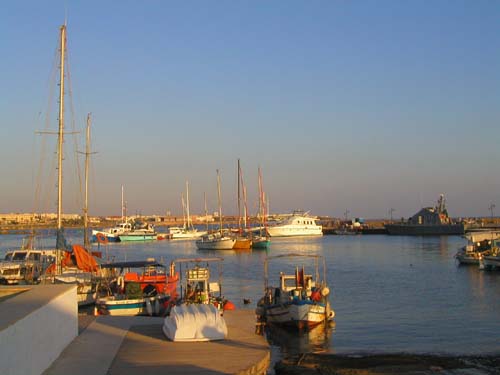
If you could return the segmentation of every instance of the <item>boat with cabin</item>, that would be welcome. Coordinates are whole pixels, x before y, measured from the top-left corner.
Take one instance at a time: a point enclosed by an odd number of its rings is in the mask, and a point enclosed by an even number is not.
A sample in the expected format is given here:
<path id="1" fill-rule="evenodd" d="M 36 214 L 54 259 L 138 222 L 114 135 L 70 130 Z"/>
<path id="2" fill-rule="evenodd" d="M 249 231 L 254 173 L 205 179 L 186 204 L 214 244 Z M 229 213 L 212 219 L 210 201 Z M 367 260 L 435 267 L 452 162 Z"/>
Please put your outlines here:
<path id="1" fill-rule="evenodd" d="M 478 265 L 482 256 L 487 255 L 491 252 L 494 241 L 500 239 L 500 232 L 496 231 L 486 231 L 482 232 L 474 232 L 468 233 L 464 236 L 467 240 L 467 244 L 458 251 L 455 256 L 460 265 Z"/>
<path id="2" fill-rule="evenodd" d="M 108 242 L 119 242 L 120 240 L 119 235 L 123 234 L 132 230 L 132 224 L 128 222 L 125 214 L 126 210 L 124 202 L 124 189 L 122 184 L 121 189 L 121 222 L 117 224 L 113 227 L 99 230 L 92 230 L 92 236 L 93 242 L 97 242 L 101 243 Z"/>
<path id="3" fill-rule="evenodd" d="M 158 234 L 152 224 L 148 223 L 137 222 L 133 222 L 131 229 L 123 233 L 118 235 L 118 237 L 120 242 L 135 241 L 150 241 L 158 239 Z"/>
<path id="4" fill-rule="evenodd" d="M 179 277 L 174 264 L 170 264 L 169 275 L 165 265 L 157 262 L 153 258 L 145 261 L 136 261 L 116 262 L 100 265 L 107 282 L 106 287 L 109 295 L 97 298 L 95 305 L 95 315 L 129 316 L 134 315 L 159 315 L 163 313 L 171 302 L 175 300 L 177 284 Z"/>
<path id="5" fill-rule="evenodd" d="M 274 237 L 306 236 L 323 236 L 322 226 L 317 224 L 318 218 L 310 216 L 309 213 L 299 210 L 297 210 L 292 213 L 276 224 L 268 226 L 267 229 L 269 236 Z"/>
<path id="6" fill-rule="evenodd" d="M 222 266 L 223 258 L 215 257 L 213 258 L 196 258 L 178 259 L 174 262 L 180 273 L 180 291 L 177 300 L 169 311 L 162 327 L 165 336 L 172 341 L 180 341 L 184 342 L 222 340 L 227 336 L 227 326 L 223 316 L 223 311 L 235 306 L 222 298 Z M 218 269 L 218 279 L 213 271 L 215 265 Z"/>
<path id="7" fill-rule="evenodd" d="M 297 254 L 285 254 L 266 258 L 264 265 L 264 295 L 257 304 L 256 312 L 259 321 L 268 324 L 275 324 L 297 328 L 310 328 L 333 319 L 335 315 L 328 298 L 330 291 L 326 281 L 326 268 L 325 259 L 319 255 Z M 268 267 L 270 260 L 290 258 L 301 264 L 296 266 L 294 273 L 279 272 L 279 285 L 275 287 L 270 286 L 269 282 Z M 304 263 L 308 260 L 314 260 L 314 272 L 310 274 L 306 273 Z M 322 264 L 322 275 L 320 275 L 320 260 Z"/>

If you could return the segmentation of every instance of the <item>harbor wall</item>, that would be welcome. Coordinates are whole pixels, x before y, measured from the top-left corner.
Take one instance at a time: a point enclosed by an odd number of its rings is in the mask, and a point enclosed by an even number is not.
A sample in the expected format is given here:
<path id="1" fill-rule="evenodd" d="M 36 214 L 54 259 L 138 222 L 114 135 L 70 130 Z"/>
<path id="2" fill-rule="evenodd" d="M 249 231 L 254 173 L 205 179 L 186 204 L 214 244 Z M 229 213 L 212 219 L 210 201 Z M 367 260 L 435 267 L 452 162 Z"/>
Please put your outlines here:
<path id="1" fill-rule="evenodd" d="M 33 375 L 42 374 L 78 334 L 78 315 L 76 285 L 40 285 L 26 287 L 26 291 L 0 302 L 0 361 L 1 367 L 0 374 L 5 375 L 16 375 L 20 374 Z"/>

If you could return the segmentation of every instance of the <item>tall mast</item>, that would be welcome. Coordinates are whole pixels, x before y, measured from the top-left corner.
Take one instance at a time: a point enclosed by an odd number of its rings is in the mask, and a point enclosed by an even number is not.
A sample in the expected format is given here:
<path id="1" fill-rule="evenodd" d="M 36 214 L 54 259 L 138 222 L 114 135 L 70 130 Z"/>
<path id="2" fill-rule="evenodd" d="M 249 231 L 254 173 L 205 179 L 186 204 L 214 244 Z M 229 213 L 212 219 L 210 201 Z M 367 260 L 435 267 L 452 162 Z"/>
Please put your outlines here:
<path id="1" fill-rule="evenodd" d="M 62 25 L 60 28 L 60 81 L 59 104 L 59 119 L 58 142 L 58 200 L 57 223 L 57 228 L 59 232 L 62 228 L 62 173 L 63 153 L 64 131 L 64 68 L 66 48 L 66 25 Z"/>
<path id="2" fill-rule="evenodd" d="M 89 163 L 89 157 L 91 153 L 90 150 L 90 133 L 91 117 L 90 112 L 87 116 L 86 139 L 85 163 L 85 193 L 84 216 L 84 247 L 89 250 L 90 243 L 88 233 L 88 185 Z"/>
<path id="3" fill-rule="evenodd" d="M 237 197 L 238 217 L 238 226 L 240 234 L 241 234 L 241 217 L 240 190 L 240 181 L 241 177 L 240 172 L 240 160 L 238 157 L 237 166 L 237 180 L 238 178 L 237 185 L 237 192 L 238 196 Z"/>
<path id="4" fill-rule="evenodd" d="M 207 203 L 206 198 L 206 194 L 204 191 L 204 206 L 205 212 L 206 224 L 207 234 L 209 230 L 208 217 Z"/>
<path id="5" fill-rule="evenodd" d="M 259 216 L 260 222 L 259 226 L 260 228 L 259 232 L 261 236 L 262 236 L 263 216 L 263 197 L 262 180 L 260 166 L 258 168 L 258 179 L 259 199 L 259 203 L 258 201 L 259 207 Z"/>
<path id="6" fill-rule="evenodd" d="M 243 227 L 246 231 L 247 227 L 247 213 L 248 211 L 247 206 L 246 187 L 244 183 L 243 174 L 243 172 L 240 165 L 239 166 L 239 173 L 240 177 L 239 181 L 241 182 L 243 199 Z M 241 228 L 240 231 L 241 233 Z"/>
<path id="7" fill-rule="evenodd" d="M 186 207 L 187 223 L 187 227 L 188 229 L 191 228 L 192 224 L 191 225 L 189 206 L 189 184 L 187 180 L 186 183 Z"/>
<path id="8" fill-rule="evenodd" d="M 124 188 L 122 184 L 121 186 L 121 213 L 122 219 L 121 217 L 122 224 L 125 220 L 125 216 L 124 211 L 125 210 L 124 203 Z"/>
<path id="9" fill-rule="evenodd" d="M 219 215 L 220 233 L 222 238 L 223 235 L 222 222 L 222 210 L 221 195 L 220 178 L 219 171 L 217 168 L 217 178 L 218 196 Z"/>
<path id="10" fill-rule="evenodd" d="M 182 205 L 183 223 L 183 228 L 185 229 L 187 228 L 186 215 L 186 206 L 184 198 L 184 194 L 185 193 L 181 192 L 181 201 Z"/>

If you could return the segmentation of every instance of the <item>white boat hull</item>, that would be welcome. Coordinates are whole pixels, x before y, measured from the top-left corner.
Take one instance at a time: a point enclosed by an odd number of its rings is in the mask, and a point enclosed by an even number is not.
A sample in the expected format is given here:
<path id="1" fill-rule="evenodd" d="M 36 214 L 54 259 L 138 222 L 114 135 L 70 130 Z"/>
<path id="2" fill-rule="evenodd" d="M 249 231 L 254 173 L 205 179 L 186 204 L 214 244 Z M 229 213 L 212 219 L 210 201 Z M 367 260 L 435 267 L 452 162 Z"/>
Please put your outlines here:
<path id="1" fill-rule="evenodd" d="M 500 256 L 484 256 L 483 259 L 483 264 L 485 268 L 492 269 L 500 269 Z"/>
<path id="2" fill-rule="evenodd" d="M 321 226 L 308 227 L 306 226 L 299 226 L 285 225 L 283 226 L 276 226 L 267 228 L 268 234 L 272 237 L 280 237 L 301 236 L 322 236 L 323 234 Z"/>
<path id="3" fill-rule="evenodd" d="M 182 231 L 178 232 L 171 232 L 171 239 L 185 240 L 194 239 L 198 239 L 203 236 L 207 234 L 207 232 L 205 231 Z"/>
<path id="4" fill-rule="evenodd" d="M 460 252 L 455 255 L 455 257 L 458 261 L 460 264 L 469 265 L 478 265 L 480 260 L 480 253 L 474 252 Z"/>
<path id="5" fill-rule="evenodd" d="M 326 320 L 333 319 L 334 313 L 329 307 L 323 304 L 279 304 L 271 306 L 265 307 L 264 306 L 266 321 L 271 324 L 276 324 L 291 325 L 298 328 L 311 327 L 320 324 Z"/>
<path id="6" fill-rule="evenodd" d="M 229 250 L 233 249 L 236 240 L 232 238 L 227 237 L 218 238 L 206 239 L 203 238 L 196 241 L 196 245 L 198 249 L 207 250 Z"/>

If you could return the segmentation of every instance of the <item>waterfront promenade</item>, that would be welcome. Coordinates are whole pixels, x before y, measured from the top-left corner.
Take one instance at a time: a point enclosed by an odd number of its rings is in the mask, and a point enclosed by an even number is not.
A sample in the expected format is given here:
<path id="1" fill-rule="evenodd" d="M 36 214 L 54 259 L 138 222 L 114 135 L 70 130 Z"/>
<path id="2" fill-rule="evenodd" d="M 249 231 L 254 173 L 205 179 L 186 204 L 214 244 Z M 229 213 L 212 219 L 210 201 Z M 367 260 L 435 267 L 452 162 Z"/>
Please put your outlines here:
<path id="1" fill-rule="evenodd" d="M 228 336 L 225 340 L 209 342 L 183 343 L 167 341 L 161 330 L 163 318 L 147 317 L 120 317 L 100 316 L 93 320 L 63 352 L 47 371 L 43 375 L 61 375 L 65 374 L 80 375 L 133 375 L 138 374 L 143 375 L 163 373 L 174 374 L 265 374 L 270 362 L 270 349 L 264 337 L 255 334 L 255 318 L 253 310 L 237 310 L 224 313 L 228 329 Z M 81 320 L 91 319 L 80 315 Z"/>

